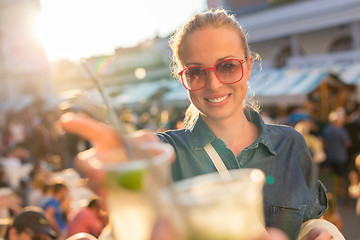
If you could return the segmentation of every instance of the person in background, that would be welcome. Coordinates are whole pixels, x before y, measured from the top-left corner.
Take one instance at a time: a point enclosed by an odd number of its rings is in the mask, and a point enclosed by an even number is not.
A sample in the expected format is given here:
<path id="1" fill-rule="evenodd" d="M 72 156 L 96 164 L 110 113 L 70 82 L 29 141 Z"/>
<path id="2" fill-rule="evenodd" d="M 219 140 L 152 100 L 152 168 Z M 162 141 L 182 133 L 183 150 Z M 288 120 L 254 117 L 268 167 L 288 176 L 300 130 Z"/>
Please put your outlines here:
<path id="1" fill-rule="evenodd" d="M 42 189 L 42 196 L 37 205 L 37 206 L 41 207 L 43 206 L 53 197 L 54 193 L 54 183 L 51 183 L 46 181 L 43 186 Z"/>
<path id="2" fill-rule="evenodd" d="M 354 110 L 347 113 L 346 120 L 346 122 L 344 126 L 348 133 L 350 137 L 352 145 L 348 148 L 348 153 L 349 161 L 348 166 L 349 170 L 356 170 L 355 163 L 355 159 L 360 152 L 360 116 L 358 115 L 360 111 L 356 111 L 356 109 L 360 109 L 360 104 L 356 104 Z"/>
<path id="3" fill-rule="evenodd" d="M 191 102 L 184 120 L 184 129 L 167 131 L 159 134 L 145 133 L 136 137 L 135 143 L 161 141 L 172 145 L 175 150 L 177 159 L 172 164 L 172 179 L 176 181 L 218 171 L 203 147 L 211 145 L 220 156 L 228 170 L 243 168 L 257 168 L 263 171 L 265 175 L 275 180 L 274 184 L 267 184 L 264 188 L 264 208 L 267 227 L 279 228 L 287 234 L 291 240 L 297 238 L 303 222 L 321 217 L 327 209 L 327 201 L 323 185 L 318 181 L 309 150 L 301 134 L 291 127 L 265 124 L 258 113 L 258 109 L 246 96 L 251 73 L 252 64 L 256 57 L 249 49 L 245 33 L 234 17 L 223 10 L 211 10 L 195 15 L 176 32 L 171 40 L 174 62 L 174 71 L 180 78 L 189 95 Z M 91 165 L 89 161 L 94 155 L 98 156 L 110 149 L 115 148 L 124 149 L 118 158 L 126 162 L 127 154 L 121 136 L 111 127 L 81 116 L 67 115 L 62 120 L 62 125 L 65 130 L 79 135 L 94 143 L 94 148 L 83 153 L 88 156 L 78 163 L 78 167 L 90 175 L 93 180 L 101 178 L 101 171 Z M 330 234 L 325 230 L 316 228 L 307 235 L 307 240 L 318 239 L 330 239 Z"/>
<path id="4" fill-rule="evenodd" d="M 49 240 L 56 239 L 56 235 L 54 230 L 51 227 L 48 220 L 45 215 L 44 211 L 38 207 L 30 206 L 32 207 L 27 207 L 23 208 L 22 212 L 17 215 L 14 220 L 11 226 L 9 227 L 5 236 L 5 240 Z"/>
<path id="5" fill-rule="evenodd" d="M 323 129 L 322 136 L 324 143 L 325 150 L 327 158 L 325 164 L 330 166 L 335 175 L 334 184 L 335 187 L 334 198 L 336 202 L 339 197 L 345 198 L 346 196 L 348 185 L 347 186 L 348 164 L 348 155 L 347 150 L 351 145 L 351 141 L 350 137 L 348 133 L 344 127 L 345 121 L 345 112 L 343 108 L 339 108 L 329 113 L 329 124 Z"/>
<path id="6" fill-rule="evenodd" d="M 45 185 L 47 180 L 45 175 L 41 173 L 39 173 L 32 178 L 30 184 L 30 188 L 28 196 L 28 204 L 31 206 L 40 206 L 40 202 L 44 199 L 43 191 L 44 185 Z"/>
<path id="7" fill-rule="evenodd" d="M 68 187 L 63 183 L 55 183 L 53 187 L 54 195 L 41 207 L 44 209 L 49 220 L 49 223 L 59 236 L 64 235 L 66 230 L 67 224 L 66 213 L 62 207 L 62 203 L 65 201 L 68 196 L 68 191 L 69 193 Z"/>
<path id="8" fill-rule="evenodd" d="M 98 237 L 102 231 L 106 224 L 106 217 L 103 212 L 101 208 L 100 203 L 98 198 L 92 198 L 86 207 L 82 208 L 69 220 L 67 232 L 67 237 L 70 237 L 78 233 L 88 233 L 94 236 L 94 237 Z"/>
<path id="9" fill-rule="evenodd" d="M 351 198 L 357 199 L 356 204 L 356 213 L 360 218 L 360 182 L 359 178 L 360 174 L 360 154 L 356 157 L 355 162 L 355 166 L 356 170 L 354 170 L 350 171 L 349 176 L 349 182 L 350 182 L 348 191 Z"/>
<path id="10" fill-rule="evenodd" d="M 0 195 L 0 218 L 6 218 L 10 216 L 11 214 L 7 211 L 10 211 L 15 214 L 19 213 L 21 209 L 22 202 L 20 198 L 13 193 L 9 193 L 11 194 Z"/>
<path id="11" fill-rule="evenodd" d="M 0 187 L 0 218 L 4 219 L 12 217 L 13 215 L 18 213 L 21 209 L 23 204 L 23 202 L 20 196 L 18 196 L 16 192 L 11 188 L 5 184 L 5 185 Z"/>
<path id="12" fill-rule="evenodd" d="M 296 124 L 294 128 L 303 135 L 304 139 L 310 150 L 311 151 L 312 159 L 315 165 L 317 172 L 318 175 L 319 173 L 320 163 L 324 162 L 326 158 L 326 155 L 324 149 L 323 143 L 321 139 L 311 133 L 311 124 L 310 120 L 302 120 Z"/>
<path id="13" fill-rule="evenodd" d="M 19 187 L 21 178 L 22 178 L 21 174 L 22 164 L 21 157 L 23 148 L 20 146 L 16 146 L 9 150 L 9 151 L 8 155 L 3 159 L 2 164 L 8 180 L 8 182 L 11 188 L 15 191 L 17 191 L 18 187 Z M 18 169 L 15 172 L 14 169 Z"/>
<path id="14" fill-rule="evenodd" d="M 6 173 L 5 168 L 1 162 L 0 167 L 0 188 L 6 187 L 10 187 L 8 178 Z M 2 159 L 1 160 L 2 162 Z"/>

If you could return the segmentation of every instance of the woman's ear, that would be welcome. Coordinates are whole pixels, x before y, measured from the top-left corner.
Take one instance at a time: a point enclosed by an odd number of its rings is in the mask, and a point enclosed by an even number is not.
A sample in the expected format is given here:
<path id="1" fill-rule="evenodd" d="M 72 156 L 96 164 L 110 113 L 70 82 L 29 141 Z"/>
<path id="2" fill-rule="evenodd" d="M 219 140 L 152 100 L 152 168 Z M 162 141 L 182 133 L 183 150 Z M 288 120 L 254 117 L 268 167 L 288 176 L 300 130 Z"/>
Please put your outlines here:
<path id="1" fill-rule="evenodd" d="M 247 64 L 251 72 L 252 62 L 252 57 L 250 56 L 249 55 L 246 59 Z"/>
<path id="2" fill-rule="evenodd" d="M 250 79 L 252 67 L 252 60 L 251 56 L 248 56 L 245 60 L 246 65 L 245 63 L 244 74 L 244 76 L 247 82 Z"/>

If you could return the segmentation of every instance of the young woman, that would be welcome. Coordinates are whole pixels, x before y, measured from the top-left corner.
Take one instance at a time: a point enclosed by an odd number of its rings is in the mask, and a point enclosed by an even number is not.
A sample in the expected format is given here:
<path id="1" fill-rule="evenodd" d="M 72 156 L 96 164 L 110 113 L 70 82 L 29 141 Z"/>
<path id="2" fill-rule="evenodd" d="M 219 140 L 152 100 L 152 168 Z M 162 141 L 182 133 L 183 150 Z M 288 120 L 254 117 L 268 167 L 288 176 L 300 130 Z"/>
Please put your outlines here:
<path id="1" fill-rule="evenodd" d="M 171 40 L 174 62 L 174 72 L 178 74 L 184 86 L 188 91 L 191 104 L 186 113 L 185 128 L 157 134 L 161 141 L 171 144 L 175 148 L 176 158 L 172 165 L 172 176 L 175 181 L 199 175 L 217 171 L 204 147 L 210 144 L 220 156 L 227 169 L 250 168 L 257 168 L 262 170 L 270 181 L 264 188 L 264 202 L 266 226 L 282 229 L 292 239 L 296 239 L 302 223 L 310 219 L 321 217 L 327 207 L 327 201 L 323 187 L 317 179 L 309 151 L 302 136 L 291 127 L 265 124 L 256 110 L 246 99 L 248 81 L 250 80 L 252 62 L 255 55 L 250 51 L 244 31 L 238 24 L 234 17 L 223 10 L 211 10 L 204 13 L 198 13 L 175 34 Z M 122 146 L 122 141 L 110 127 L 95 122 L 91 120 L 73 116 L 67 116 L 63 121 L 63 127 L 68 131 L 79 134 L 95 143 L 92 155 L 110 148 Z M 325 231 L 318 231 L 307 239 L 329 239 Z M 154 137 L 144 134 L 141 141 L 154 141 Z M 86 162 L 82 162 L 88 172 L 94 171 Z"/>

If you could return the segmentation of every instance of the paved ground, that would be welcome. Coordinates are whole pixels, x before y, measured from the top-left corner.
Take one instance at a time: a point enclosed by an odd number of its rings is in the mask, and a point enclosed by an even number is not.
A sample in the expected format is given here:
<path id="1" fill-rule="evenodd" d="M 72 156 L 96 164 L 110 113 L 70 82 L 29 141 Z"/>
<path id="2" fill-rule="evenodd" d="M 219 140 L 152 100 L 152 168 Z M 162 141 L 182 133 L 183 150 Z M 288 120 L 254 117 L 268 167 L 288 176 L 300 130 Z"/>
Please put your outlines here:
<path id="1" fill-rule="evenodd" d="M 336 206 L 337 204 L 338 211 L 342 219 L 343 223 L 343 228 L 342 232 L 346 240 L 360 240 L 360 216 L 357 216 L 355 212 L 355 207 L 356 201 L 353 199 L 338 198 L 337 202 Z M 332 176 L 330 173 L 326 171 L 322 171 L 319 176 L 320 179 L 323 183 L 329 192 L 333 192 L 334 190 L 334 185 L 332 180 Z"/>
<path id="2" fill-rule="evenodd" d="M 355 215 L 355 205 L 354 201 L 350 202 L 351 203 L 340 205 L 338 206 L 339 210 L 339 212 L 343 220 L 343 234 L 346 239 L 347 240 L 360 240 L 360 217 Z"/>

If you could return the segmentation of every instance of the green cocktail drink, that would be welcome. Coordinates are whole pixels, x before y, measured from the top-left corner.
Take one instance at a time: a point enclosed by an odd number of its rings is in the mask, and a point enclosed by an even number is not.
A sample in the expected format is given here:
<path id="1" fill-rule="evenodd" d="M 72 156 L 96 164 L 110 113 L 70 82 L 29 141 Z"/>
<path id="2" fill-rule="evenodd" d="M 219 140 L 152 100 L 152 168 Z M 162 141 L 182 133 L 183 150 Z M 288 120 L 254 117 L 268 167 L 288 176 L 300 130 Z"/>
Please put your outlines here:
<path id="1" fill-rule="evenodd" d="M 172 147 L 164 144 L 154 144 L 145 147 L 151 149 L 156 149 L 158 153 L 145 159 L 136 160 L 123 163 L 106 163 L 103 168 L 106 172 L 107 202 L 109 214 L 114 236 L 118 240 L 149 240 L 151 236 L 155 222 L 158 216 L 157 203 L 157 197 L 160 189 L 166 187 L 169 182 L 169 172 L 170 160 L 173 153 Z M 110 153 L 112 158 L 116 158 L 116 151 Z"/>

